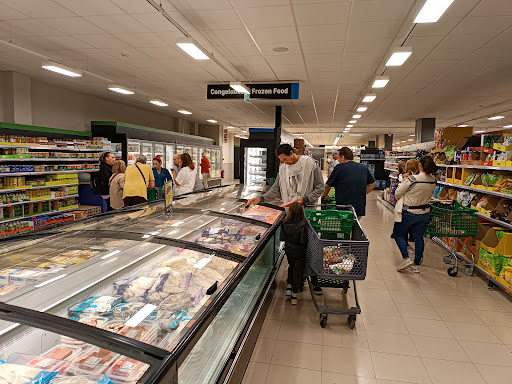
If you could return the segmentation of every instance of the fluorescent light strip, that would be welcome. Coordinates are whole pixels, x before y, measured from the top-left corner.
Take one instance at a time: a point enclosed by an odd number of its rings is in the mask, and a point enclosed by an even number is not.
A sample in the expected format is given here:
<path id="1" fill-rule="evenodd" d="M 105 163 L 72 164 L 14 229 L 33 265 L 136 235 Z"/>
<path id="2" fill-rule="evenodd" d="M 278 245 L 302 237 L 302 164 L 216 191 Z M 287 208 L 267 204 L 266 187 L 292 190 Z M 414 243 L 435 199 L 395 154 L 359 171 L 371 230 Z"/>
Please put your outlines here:
<path id="1" fill-rule="evenodd" d="M 376 97 L 376 94 L 371 93 L 367 93 L 363 99 L 362 101 L 364 102 L 368 102 L 369 103 L 374 101 Z"/>
<path id="2" fill-rule="evenodd" d="M 368 107 L 366 106 L 360 106 L 357 108 L 357 112 L 362 112 L 366 111 Z"/>
<path id="3" fill-rule="evenodd" d="M 488 118 L 488 120 L 497 120 L 505 118 L 505 116 L 497 115 L 498 116 L 493 116 Z"/>
<path id="4" fill-rule="evenodd" d="M 470 125 L 466 124 L 460 124 L 462 125 L 457 125 L 457 127 L 467 127 Z"/>
<path id="5" fill-rule="evenodd" d="M 479 131 L 475 131 L 474 133 L 484 133 L 487 131 L 481 130 L 477 130 Z"/>
<path id="6" fill-rule="evenodd" d="M 126 87 L 116 84 L 113 84 L 108 86 L 108 89 L 112 91 L 128 95 L 134 94 L 134 91 Z"/>
<path id="7" fill-rule="evenodd" d="M 155 105 L 165 107 L 170 106 L 167 103 L 161 100 L 157 99 L 154 99 L 150 100 L 150 104 L 151 103 Z"/>
<path id="8" fill-rule="evenodd" d="M 251 92 L 249 88 L 244 84 L 241 82 L 230 82 L 230 87 L 236 91 L 240 93 L 246 93 L 250 94 Z"/>
<path id="9" fill-rule="evenodd" d="M 389 81 L 389 76 L 377 76 L 374 81 L 372 88 L 384 88 L 387 84 Z"/>
<path id="10" fill-rule="evenodd" d="M 412 48 L 410 47 L 402 47 L 398 48 L 395 48 L 387 63 L 386 62 L 386 66 L 401 66 L 409 57 L 412 53 Z"/>
<path id="11" fill-rule="evenodd" d="M 437 22 L 440 18 L 453 2 L 455 0 L 427 0 L 418 14 L 415 18 L 414 23 L 433 23 Z"/>
<path id="12" fill-rule="evenodd" d="M 360 114 L 355 114 L 357 115 L 353 115 L 354 120 L 355 119 L 357 119 L 361 118 L 361 115 Z"/>
<path id="13" fill-rule="evenodd" d="M 506 125 L 504 126 L 502 127 L 504 128 L 512 128 L 512 125 Z"/>
<path id="14" fill-rule="evenodd" d="M 357 120 L 350 120 L 349 122 L 350 124 L 354 124 L 357 123 Z"/>
<path id="15" fill-rule="evenodd" d="M 130 327 L 134 327 L 140 324 L 143 320 L 149 316 L 149 314 L 157 308 L 157 306 L 152 304 L 146 304 L 145 306 L 141 308 L 138 312 L 127 321 L 125 323 L 126 326 Z"/>
<path id="16" fill-rule="evenodd" d="M 334 141 L 333 145 L 335 146 L 339 140 L 341 138 L 337 137 L 336 138 Z"/>
<path id="17" fill-rule="evenodd" d="M 191 115 L 192 113 L 192 112 L 185 110 L 178 110 L 178 112 L 182 114 Z"/>
<path id="18" fill-rule="evenodd" d="M 351 124 L 346 125 L 347 128 L 350 128 L 354 126 Z"/>
<path id="19" fill-rule="evenodd" d="M 211 119 L 206 120 L 211 123 L 217 123 L 217 120 Z"/>
<path id="20" fill-rule="evenodd" d="M 116 251 L 111 252 L 101 257 L 101 259 L 106 259 L 117 254 L 121 252 L 120 250 L 116 250 Z"/>
<path id="21" fill-rule="evenodd" d="M 37 285 L 34 286 L 37 288 L 39 288 L 51 283 L 60 279 L 68 275 L 64 274 L 62 275 L 60 275 L 46 281 Z"/>
<path id="22" fill-rule="evenodd" d="M 42 64 L 42 68 L 61 74 L 71 77 L 80 77 L 82 76 L 82 72 L 78 70 L 76 70 L 70 67 L 54 62 L 43 62 Z"/>
<path id="23" fill-rule="evenodd" d="M 191 38 L 178 38 L 176 42 L 177 45 L 184 51 L 192 57 L 197 60 L 208 60 L 209 58 L 198 46 L 198 44 Z"/>

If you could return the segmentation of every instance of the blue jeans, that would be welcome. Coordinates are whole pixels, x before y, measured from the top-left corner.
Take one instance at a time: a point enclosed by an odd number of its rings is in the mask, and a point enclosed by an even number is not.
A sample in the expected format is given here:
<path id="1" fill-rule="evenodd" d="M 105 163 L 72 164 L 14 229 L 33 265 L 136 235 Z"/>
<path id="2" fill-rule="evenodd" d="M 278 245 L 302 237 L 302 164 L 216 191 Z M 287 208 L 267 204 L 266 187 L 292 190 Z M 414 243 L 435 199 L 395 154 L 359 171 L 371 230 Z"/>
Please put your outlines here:
<path id="1" fill-rule="evenodd" d="M 420 265 L 424 250 L 424 241 L 423 236 L 430 218 L 430 213 L 420 214 L 413 214 L 407 211 L 403 211 L 402 216 L 402 222 L 395 222 L 394 224 L 393 233 L 395 241 L 404 259 L 409 257 L 407 250 L 407 238 L 409 230 L 412 229 L 415 242 L 415 254 L 414 265 Z"/>

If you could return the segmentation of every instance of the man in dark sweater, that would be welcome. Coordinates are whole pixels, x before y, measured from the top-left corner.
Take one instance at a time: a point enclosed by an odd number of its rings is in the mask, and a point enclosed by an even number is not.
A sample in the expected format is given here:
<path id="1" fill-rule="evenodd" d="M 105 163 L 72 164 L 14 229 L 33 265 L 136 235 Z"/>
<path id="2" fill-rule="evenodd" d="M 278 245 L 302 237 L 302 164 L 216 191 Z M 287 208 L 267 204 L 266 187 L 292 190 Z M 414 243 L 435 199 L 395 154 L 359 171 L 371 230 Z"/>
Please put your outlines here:
<path id="1" fill-rule="evenodd" d="M 335 187 L 335 199 L 337 205 L 352 205 L 354 208 L 358 217 L 365 216 L 366 199 L 366 195 L 372 191 L 376 187 L 376 182 L 374 178 L 371 174 L 367 166 L 353 161 L 354 157 L 351 148 L 344 147 L 339 150 L 339 163 L 334 169 L 327 181 L 324 189 L 323 198 L 328 199 L 328 194 L 331 188 Z"/>

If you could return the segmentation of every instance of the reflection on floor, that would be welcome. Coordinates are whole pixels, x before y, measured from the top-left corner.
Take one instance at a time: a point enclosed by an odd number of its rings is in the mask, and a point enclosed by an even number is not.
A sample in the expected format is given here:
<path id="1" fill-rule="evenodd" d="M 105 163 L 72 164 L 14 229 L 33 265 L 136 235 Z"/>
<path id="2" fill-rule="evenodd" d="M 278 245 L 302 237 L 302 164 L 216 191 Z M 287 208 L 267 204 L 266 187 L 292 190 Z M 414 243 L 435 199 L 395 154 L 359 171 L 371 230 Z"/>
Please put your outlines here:
<path id="1" fill-rule="evenodd" d="M 492 384 L 510 382 L 512 374 L 512 300 L 502 290 L 488 291 L 485 279 L 477 276 L 467 277 L 463 274 L 455 278 L 448 277 L 440 248 L 428 241 L 421 274 L 399 273 L 395 269 L 401 259 L 397 248 L 390 236 L 393 224 L 392 213 L 375 200 L 376 192 L 368 196 L 367 216 L 361 222 L 370 239 L 370 250 L 367 279 L 357 284 L 363 314 L 357 318 L 356 329 L 350 330 L 346 324 L 346 316 L 329 316 L 326 328 L 322 329 L 308 290 L 301 294 L 298 305 L 293 307 L 284 299 L 286 265 L 280 270 L 278 287 L 244 379 L 244 384 L 391 384 L 422 383 L 445 384 Z M 341 306 L 342 293 L 338 290 L 324 290 L 328 305 Z"/>

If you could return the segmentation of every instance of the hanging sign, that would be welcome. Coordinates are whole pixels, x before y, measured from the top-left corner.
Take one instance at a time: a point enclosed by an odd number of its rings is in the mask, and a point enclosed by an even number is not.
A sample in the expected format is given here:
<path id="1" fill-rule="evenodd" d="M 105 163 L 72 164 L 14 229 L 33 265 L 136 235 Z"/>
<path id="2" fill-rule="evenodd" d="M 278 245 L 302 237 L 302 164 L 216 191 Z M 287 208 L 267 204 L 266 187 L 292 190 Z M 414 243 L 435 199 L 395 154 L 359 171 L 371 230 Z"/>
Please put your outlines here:
<path id="1" fill-rule="evenodd" d="M 165 213 L 168 214 L 172 211 L 173 197 L 173 182 L 172 180 L 167 182 L 164 185 L 164 195 Z"/>
<path id="2" fill-rule="evenodd" d="M 267 84 L 245 84 L 250 90 L 250 99 L 299 99 L 299 83 L 269 83 Z M 207 87 L 207 99 L 244 99 L 245 95 L 232 89 L 229 84 L 209 84 Z"/>

